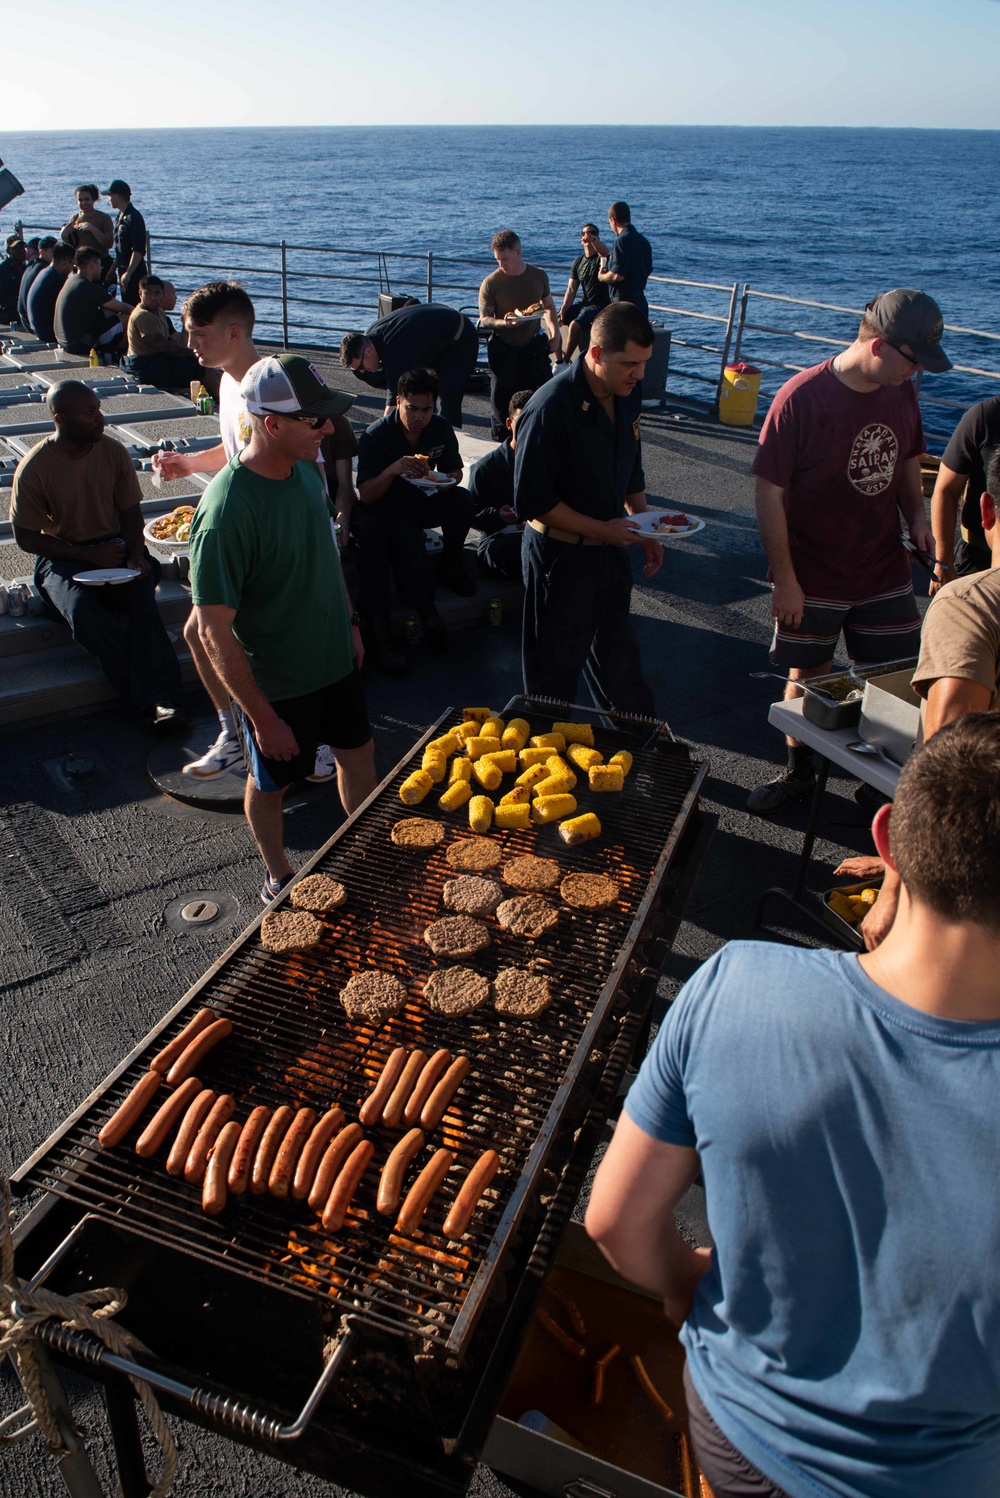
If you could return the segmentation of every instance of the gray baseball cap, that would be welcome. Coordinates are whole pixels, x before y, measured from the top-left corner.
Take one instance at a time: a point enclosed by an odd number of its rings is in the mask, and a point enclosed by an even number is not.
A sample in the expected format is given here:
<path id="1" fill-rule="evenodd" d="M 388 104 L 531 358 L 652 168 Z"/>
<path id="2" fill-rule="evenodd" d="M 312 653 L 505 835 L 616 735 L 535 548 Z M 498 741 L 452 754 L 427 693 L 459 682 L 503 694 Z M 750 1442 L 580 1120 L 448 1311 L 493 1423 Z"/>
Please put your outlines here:
<path id="1" fill-rule="evenodd" d="M 937 303 L 923 291 L 900 287 L 876 297 L 865 309 L 866 319 L 877 327 L 881 336 L 894 347 L 905 342 L 912 350 L 914 359 L 930 372 L 943 373 L 953 366 L 940 346 L 943 329 L 943 317 Z"/>
<path id="2" fill-rule="evenodd" d="M 345 414 L 354 403 L 353 397 L 328 386 L 316 366 L 302 356 L 285 353 L 279 356 L 262 358 L 249 369 L 241 384 L 241 392 L 248 412 L 255 415 L 274 414 L 291 415 L 301 413 L 312 416 L 330 417 Z"/>

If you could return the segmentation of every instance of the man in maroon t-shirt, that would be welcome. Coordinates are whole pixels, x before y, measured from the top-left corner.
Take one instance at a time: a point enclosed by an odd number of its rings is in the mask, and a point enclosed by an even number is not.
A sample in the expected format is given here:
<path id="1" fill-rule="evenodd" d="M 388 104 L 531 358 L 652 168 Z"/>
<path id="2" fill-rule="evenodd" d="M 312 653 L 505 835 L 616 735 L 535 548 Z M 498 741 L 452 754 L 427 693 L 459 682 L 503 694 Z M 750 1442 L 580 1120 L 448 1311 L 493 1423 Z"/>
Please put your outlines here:
<path id="1" fill-rule="evenodd" d="M 769 659 L 795 682 L 829 672 L 841 630 L 848 653 L 857 665 L 872 665 L 918 653 L 920 620 L 914 597 L 908 555 L 901 542 L 900 511 L 916 548 L 932 555 L 933 540 L 924 509 L 919 463 L 925 441 L 912 377 L 920 368 L 941 373 L 952 366 L 939 346 L 943 325 L 939 306 L 923 292 L 900 288 L 879 296 L 866 307 L 856 340 L 836 357 L 791 378 L 776 395 L 762 429 L 753 467 L 758 525 L 769 562 L 775 630 Z M 747 808 L 765 814 L 812 793 L 816 778 L 811 748 L 788 739 L 788 767 L 780 777 L 752 791 Z M 785 698 L 801 695 L 790 683 Z"/>

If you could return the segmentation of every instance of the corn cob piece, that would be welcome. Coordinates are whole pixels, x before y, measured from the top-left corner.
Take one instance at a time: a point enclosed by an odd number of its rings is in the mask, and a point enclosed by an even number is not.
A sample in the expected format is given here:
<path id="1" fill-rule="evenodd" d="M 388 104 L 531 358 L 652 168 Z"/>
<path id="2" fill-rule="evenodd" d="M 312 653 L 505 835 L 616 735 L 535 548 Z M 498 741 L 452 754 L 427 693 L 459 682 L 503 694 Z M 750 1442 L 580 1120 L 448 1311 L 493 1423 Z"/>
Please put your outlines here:
<path id="1" fill-rule="evenodd" d="M 517 755 L 513 749 L 502 750 L 492 752 L 480 757 L 499 768 L 502 774 L 513 773 L 517 768 Z"/>
<path id="2" fill-rule="evenodd" d="M 570 847 L 599 836 L 601 832 L 601 825 L 597 816 L 593 813 L 588 813 L 559 824 L 559 834 Z"/>
<path id="3" fill-rule="evenodd" d="M 477 736 L 467 739 L 465 747 L 469 759 L 474 761 L 480 759 L 484 754 L 500 752 L 501 747 L 499 738 L 495 736 Z"/>
<path id="4" fill-rule="evenodd" d="M 532 788 L 534 796 L 548 796 L 565 793 L 571 791 L 575 784 L 575 777 L 569 777 L 561 775 L 550 775 L 536 783 Z"/>
<path id="5" fill-rule="evenodd" d="M 562 734 L 568 745 L 574 743 L 594 748 L 594 734 L 592 725 L 585 723 L 563 722 L 553 722 L 552 727 L 552 733 Z"/>
<path id="6" fill-rule="evenodd" d="M 589 747 L 576 743 L 570 743 L 567 748 L 566 755 L 567 759 L 574 765 L 585 772 L 593 765 L 602 763 L 603 759 L 602 753 L 594 748 Z"/>
<path id="7" fill-rule="evenodd" d="M 508 722 L 501 737 L 501 742 L 504 749 L 510 748 L 519 751 L 524 747 L 528 740 L 530 732 L 530 726 L 526 720 L 519 718 L 514 718 Z"/>
<path id="8" fill-rule="evenodd" d="M 486 795 L 474 795 L 469 802 L 469 822 L 472 832 L 480 833 L 489 830 L 493 820 L 494 806 L 492 800 Z"/>
<path id="9" fill-rule="evenodd" d="M 515 784 L 513 788 L 500 798 L 499 805 L 516 805 L 520 804 L 531 805 L 531 789 L 526 785 Z"/>
<path id="10" fill-rule="evenodd" d="M 577 802 L 574 796 L 568 793 L 534 799 L 531 810 L 531 819 L 537 825 L 543 825 L 569 817 L 577 810 Z"/>
<path id="11" fill-rule="evenodd" d="M 534 736 L 529 740 L 532 747 L 546 748 L 561 754 L 565 752 L 566 746 L 566 739 L 562 733 L 552 733 Z"/>
<path id="12" fill-rule="evenodd" d="M 559 755 L 552 755 L 545 763 L 551 776 L 561 777 L 568 780 L 571 786 L 575 786 L 577 778 L 569 763 Z"/>
<path id="13" fill-rule="evenodd" d="M 495 808 L 494 819 L 496 827 L 509 830 L 529 828 L 531 819 L 531 807 L 527 804 L 501 804 Z"/>
<path id="14" fill-rule="evenodd" d="M 472 762 L 466 758 L 457 758 L 452 761 L 449 773 L 449 784 L 454 784 L 458 782 L 470 782 L 472 775 Z"/>
<path id="15" fill-rule="evenodd" d="M 450 812 L 460 809 L 472 797 L 472 790 L 470 784 L 464 780 L 457 780 L 438 798 L 438 805 L 443 811 Z"/>
<path id="16" fill-rule="evenodd" d="M 447 760 L 445 756 L 425 750 L 422 759 L 421 769 L 429 775 L 435 784 L 441 783 L 445 778 L 447 767 Z"/>
<path id="17" fill-rule="evenodd" d="M 491 791 L 499 787 L 503 777 L 502 770 L 490 760 L 481 757 L 473 763 L 472 770 L 475 778 L 485 790 Z"/>
<path id="18" fill-rule="evenodd" d="M 503 720 L 492 714 L 482 725 L 480 730 L 481 736 L 494 736 L 501 739 L 506 726 Z"/>
<path id="19" fill-rule="evenodd" d="M 628 751 L 623 749 L 618 751 L 610 757 L 608 763 L 611 765 L 621 765 L 624 775 L 628 774 L 632 767 L 633 761 L 633 755 Z"/>
<path id="20" fill-rule="evenodd" d="M 544 765 L 553 752 L 552 746 L 540 747 L 527 747 L 518 752 L 518 763 L 525 769 L 540 764 Z"/>
<path id="21" fill-rule="evenodd" d="M 468 707 L 463 709 L 462 716 L 464 722 L 473 722 L 477 724 L 482 724 L 489 720 L 492 715 L 492 710 L 488 708 L 476 707 Z"/>
<path id="22" fill-rule="evenodd" d="M 401 801 L 407 805 L 414 805 L 419 804 L 433 787 L 434 782 L 429 774 L 422 769 L 412 773 L 404 781 L 400 787 L 399 794 Z"/>
<path id="23" fill-rule="evenodd" d="M 620 765 L 594 765 L 588 772 L 589 783 L 591 791 L 602 792 L 621 791 L 623 787 L 624 773 Z"/>
<path id="24" fill-rule="evenodd" d="M 533 787 L 537 783 L 547 778 L 549 773 L 544 761 L 530 765 L 520 774 L 515 782 L 517 786 Z"/>

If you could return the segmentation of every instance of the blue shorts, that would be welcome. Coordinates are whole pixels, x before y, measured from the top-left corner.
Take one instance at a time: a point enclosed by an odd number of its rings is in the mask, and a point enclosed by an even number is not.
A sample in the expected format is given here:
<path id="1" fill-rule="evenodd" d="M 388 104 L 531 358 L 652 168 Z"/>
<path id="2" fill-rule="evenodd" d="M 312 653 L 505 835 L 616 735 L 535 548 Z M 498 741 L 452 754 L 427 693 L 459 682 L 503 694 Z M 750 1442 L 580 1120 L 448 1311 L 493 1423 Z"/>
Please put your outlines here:
<path id="1" fill-rule="evenodd" d="M 310 694 L 273 703 L 275 711 L 294 733 L 300 752 L 290 760 L 277 760 L 263 755 L 254 736 L 252 724 L 240 705 L 232 701 L 234 721 L 248 771 L 260 792 L 276 792 L 306 778 L 314 771 L 317 747 L 328 744 L 334 751 L 360 748 L 372 738 L 360 671 L 356 666 L 347 676 Z"/>

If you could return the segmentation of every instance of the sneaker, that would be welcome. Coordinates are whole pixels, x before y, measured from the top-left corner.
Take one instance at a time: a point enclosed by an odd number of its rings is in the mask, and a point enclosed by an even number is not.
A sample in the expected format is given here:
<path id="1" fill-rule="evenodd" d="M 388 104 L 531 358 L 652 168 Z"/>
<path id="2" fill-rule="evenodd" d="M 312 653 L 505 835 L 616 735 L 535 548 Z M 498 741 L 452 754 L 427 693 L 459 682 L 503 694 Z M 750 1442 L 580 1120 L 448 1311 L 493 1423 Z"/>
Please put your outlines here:
<path id="1" fill-rule="evenodd" d="M 155 704 L 145 709 L 141 716 L 159 735 L 167 735 L 184 731 L 188 725 L 188 719 L 182 707 L 172 704 Z"/>
<path id="2" fill-rule="evenodd" d="M 746 804 L 748 810 L 761 814 L 770 813 L 801 800 L 809 799 L 814 792 L 816 783 L 815 776 L 796 777 L 787 772 L 750 793 Z"/>
<path id="3" fill-rule="evenodd" d="M 291 873 L 279 880 L 274 880 L 268 875 L 265 880 L 260 893 L 261 902 L 266 906 L 272 903 L 295 877 L 295 873 Z"/>
<path id="4" fill-rule="evenodd" d="M 223 728 L 215 742 L 203 756 L 183 766 L 183 773 L 196 778 L 213 778 L 228 773 L 246 774 L 242 749 L 238 739 L 230 735 Z"/>
<path id="5" fill-rule="evenodd" d="M 336 762 L 330 746 L 322 745 L 317 748 L 314 771 L 305 778 L 312 783 L 323 783 L 333 778 L 336 773 Z"/>

